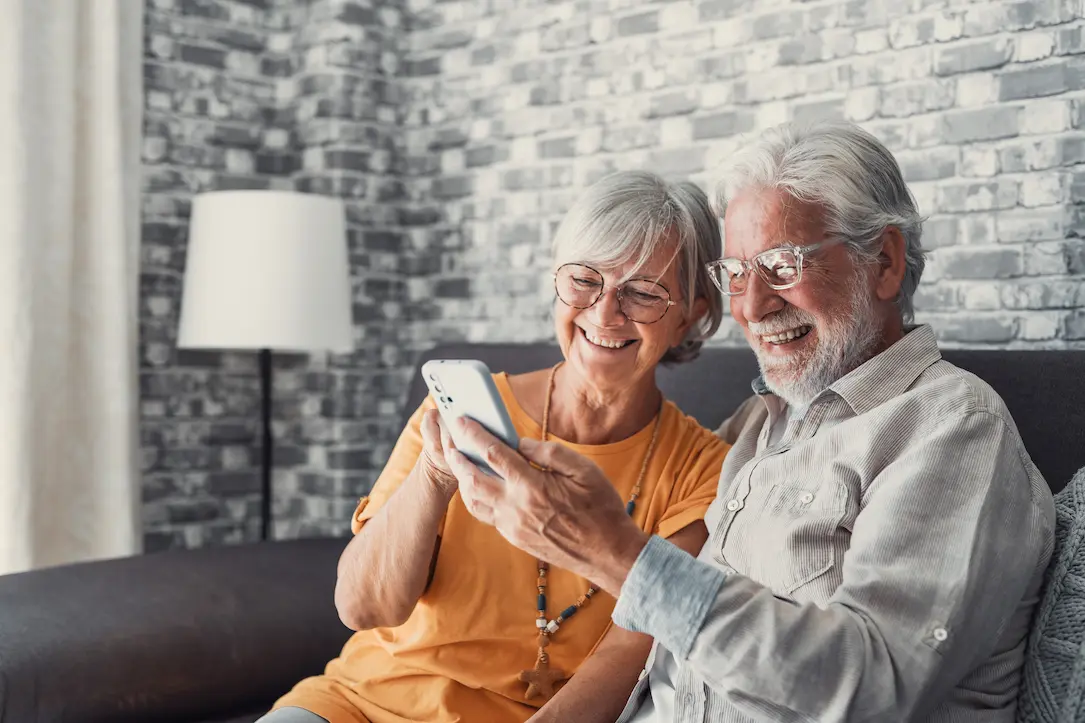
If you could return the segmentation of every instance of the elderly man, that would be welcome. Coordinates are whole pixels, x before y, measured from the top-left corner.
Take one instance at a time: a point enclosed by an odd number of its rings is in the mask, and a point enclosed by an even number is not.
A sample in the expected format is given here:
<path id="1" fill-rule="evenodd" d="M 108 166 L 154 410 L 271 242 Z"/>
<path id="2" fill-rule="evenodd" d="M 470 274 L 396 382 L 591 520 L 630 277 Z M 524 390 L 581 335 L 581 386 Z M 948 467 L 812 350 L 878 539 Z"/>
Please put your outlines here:
<path id="1" fill-rule="evenodd" d="M 911 325 L 912 298 L 924 266 L 920 218 L 894 158 L 875 138 L 851 124 L 772 128 L 734 156 L 719 185 L 727 257 L 713 264 L 718 282 L 761 365 L 753 396 L 728 424 L 736 441 L 723 466 L 716 499 L 705 518 L 711 535 L 697 559 L 657 537 L 647 537 L 625 516 L 622 501 L 597 468 L 563 446 L 524 439 L 517 455 L 470 422 L 464 430 L 488 445 L 487 460 L 506 480 L 487 478 L 454 449 L 445 450 L 469 510 L 519 548 L 591 580 L 619 598 L 612 619 L 618 626 L 655 637 L 655 649 L 620 721 L 638 723 L 721 721 L 1013 721 L 1028 627 L 1052 547 L 1054 512 L 1049 489 L 1029 458 L 1003 401 L 980 379 L 942 360 L 930 327 Z"/>

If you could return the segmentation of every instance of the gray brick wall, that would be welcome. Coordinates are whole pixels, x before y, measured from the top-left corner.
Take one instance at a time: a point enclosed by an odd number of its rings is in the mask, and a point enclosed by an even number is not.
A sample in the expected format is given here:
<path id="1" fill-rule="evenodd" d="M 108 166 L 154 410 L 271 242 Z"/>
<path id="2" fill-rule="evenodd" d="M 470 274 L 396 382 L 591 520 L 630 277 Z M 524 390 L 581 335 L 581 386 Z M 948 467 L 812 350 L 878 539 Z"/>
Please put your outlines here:
<path id="1" fill-rule="evenodd" d="M 334 355 L 318 368 L 314 362 L 279 376 L 284 404 L 279 409 L 277 448 L 289 453 L 276 461 L 277 537 L 292 537 L 346 533 L 357 501 L 372 485 L 399 432 L 400 406 L 410 369 L 403 322 L 407 319 L 405 269 L 414 255 L 400 229 L 398 205 L 406 193 L 401 174 L 403 142 L 399 122 L 402 89 L 398 77 L 405 41 L 405 16 L 400 2 L 371 3 L 352 0 L 314 0 L 282 6 L 293 38 L 294 75 L 284 82 L 279 110 L 282 121 L 289 124 L 300 163 L 293 176 L 297 190 L 344 197 L 347 211 L 349 256 L 352 269 L 356 351 L 350 355 Z"/>
<path id="2" fill-rule="evenodd" d="M 1081 1 L 961 2 L 954 0 L 853 0 L 810 3 L 762 0 L 676 0 L 664 3 L 585 0 L 574 2 L 449 3 L 417 0 L 407 67 L 422 69 L 406 80 L 408 165 L 418 170 L 410 188 L 433 209 L 428 232 L 458 239 L 427 284 L 416 278 L 410 285 L 419 298 L 452 288 L 469 296 L 438 305 L 435 322 L 412 329 L 417 344 L 435 334 L 475 340 L 548 338 L 546 268 L 549 233 L 579 188 L 607 171 L 644 166 L 709 185 L 711 172 L 744 134 L 790 118 L 840 117 L 859 122 L 879 136 L 898 156 L 928 221 L 926 243 L 934 252 L 916 303 L 920 320 L 932 322 L 944 344 L 1010 347 L 1082 347 L 1085 313 L 1082 309 L 1085 244 L 1079 237 L 1085 154 L 1085 46 Z M 728 319 L 713 344 L 742 343 Z"/>
<path id="3" fill-rule="evenodd" d="M 340 357 L 279 355 L 275 373 L 275 537 L 345 533 L 357 498 L 369 488 L 393 441 L 408 370 L 406 276 L 418 255 L 401 229 L 398 204 L 407 194 L 401 178 L 402 142 L 398 122 L 401 88 L 398 76 L 405 40 L 404 15 L 397 1 L 371 5 L 344 0 L 148 0 L 146 7 L 143 233 L 141 283 L 141 421 L 146 549 L 238 542 L 259 537 L 259 390 L 255 355 L 177 351 L 175 340 L 191 198 L 196 191 L 235 188 L 283 188 L 340 196 L 346 198 L 358 352 Z"/>
<path id="4" fill-rule="evenodd" d="M 1080 0 L 965 2 L 961 0 L 570 0 L 147 0 L 145 183 L 141 327 L 143 441 L 147 548 L 239 541 L 256 537 L 258 456 L 256 360 L 247 355 L 178 353 L 173 347 L 190 195 L 204 188 L 278 187 L 338 195 L 347 199 L 358 352 L 347 357 L 279 357 L 276 374 L 276 536 L 343 533 L 356 498 L 372 484 L 395 437 L 414 352 L 446 339 L 527 341 L 551 338 L 548 245 L 554 226 L 582 187 L 616 169 L 646 167 L 709 185 L 714 167 L 750 132 L 795 117 L 845 117 L 867 126 L 897 154 L 924 213 L 931 260 L 917 299 L 918 317 L 934 324 L 944 344 L 1018 348 L 1085 347 L 1085 208 L 1078 206 L 1085 183 L 1085 4 Z M 739 332 L 727 320 L 712 344 L 742 344 Z"/>

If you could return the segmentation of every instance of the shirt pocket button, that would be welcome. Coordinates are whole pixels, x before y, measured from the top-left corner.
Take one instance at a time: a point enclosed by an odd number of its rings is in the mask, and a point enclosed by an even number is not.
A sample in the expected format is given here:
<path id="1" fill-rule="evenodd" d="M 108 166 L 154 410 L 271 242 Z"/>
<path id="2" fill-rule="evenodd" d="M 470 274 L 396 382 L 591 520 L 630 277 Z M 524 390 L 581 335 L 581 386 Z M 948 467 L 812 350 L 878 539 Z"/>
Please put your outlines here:
<path id="1" fill-rule="evenodd" d="M 807 492 L 800 497 L 801 504 L 805 505 L 810 504 L 813 500 L 815 496 L 811 493 Z"/>

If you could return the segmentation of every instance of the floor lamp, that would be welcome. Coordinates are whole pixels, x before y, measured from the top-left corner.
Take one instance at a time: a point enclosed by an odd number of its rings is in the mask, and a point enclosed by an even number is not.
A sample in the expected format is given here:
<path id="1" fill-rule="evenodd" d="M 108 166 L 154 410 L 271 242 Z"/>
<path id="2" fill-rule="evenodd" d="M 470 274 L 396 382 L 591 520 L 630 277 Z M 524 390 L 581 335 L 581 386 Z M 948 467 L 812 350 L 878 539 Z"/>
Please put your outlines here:
<path id="1" fill-rule="evenodd" d="M 273 351 L 306 352 L 323 350 L 345 353 L 353 350 L 350 284 L 343 203 L 338 199 L 284 191 L 211 191 L 193 199 L 177 346 L 184 349 L 256 350 L 259 356 L 262 424 L 261 539 L 270 539 L 272 512 L 271 356 Z"/>

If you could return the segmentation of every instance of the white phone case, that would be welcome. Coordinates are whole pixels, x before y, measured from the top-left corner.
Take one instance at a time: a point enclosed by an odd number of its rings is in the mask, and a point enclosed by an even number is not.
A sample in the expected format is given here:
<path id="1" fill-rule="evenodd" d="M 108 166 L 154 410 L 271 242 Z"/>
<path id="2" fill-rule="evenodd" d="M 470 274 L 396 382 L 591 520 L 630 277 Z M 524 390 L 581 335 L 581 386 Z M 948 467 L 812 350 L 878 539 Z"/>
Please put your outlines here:
<path id="1" fill-rule="evenodd" d="M 519 441 L 517 433 L 487 365 L 478 360 L 431 360 L 422 365 L 421 373 L 445 425 L 458 449 L 488 474 L 498 476 L 481 459 L 480 452 L 462 439 L 452 422 L 463 416 L 473 419 L 512 448 L 517 450 Z"/>

